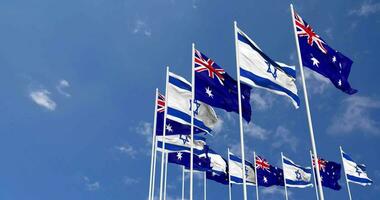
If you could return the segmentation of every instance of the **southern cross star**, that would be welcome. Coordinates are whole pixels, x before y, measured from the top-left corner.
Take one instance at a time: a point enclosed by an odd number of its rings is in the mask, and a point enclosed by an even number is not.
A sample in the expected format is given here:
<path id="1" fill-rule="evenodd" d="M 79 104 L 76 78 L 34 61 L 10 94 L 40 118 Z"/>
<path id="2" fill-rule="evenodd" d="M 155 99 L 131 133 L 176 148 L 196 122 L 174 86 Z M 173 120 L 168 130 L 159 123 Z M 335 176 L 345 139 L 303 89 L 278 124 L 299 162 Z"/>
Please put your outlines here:
<path id="1" fill-rule="evenodd" d="M 313 62 L 313 65 L 319 67 L 319 63 L 320 63 L 315 57 L 311 57 L 311 61 Z"/>
<path id="2" fill-rule="evenodd" d="M 177 154 L 177 160 L 181 160 L 182 158 L 182 154 L 183 153 L 179 152 Z"/>
<path id="3" fill-rule="evenodd" d="M 205 92 L 208 96 L 209 97 L 213 98 L 214 94 L 213 96 L 212 91 L 208 86 L 206 89 L 205 87 Z"/>
<path id="4" fill-rule="evenodd" d="M 173 132 L 172 126 L 169 124 L 167 124 L 166 129 L 168 132 Z"/>
<path id="5" fill-rule="evenodd" d="M 336 58 L 337 57 L 333 56 L 332 61 L 334 64 L 336 62 Z"/>

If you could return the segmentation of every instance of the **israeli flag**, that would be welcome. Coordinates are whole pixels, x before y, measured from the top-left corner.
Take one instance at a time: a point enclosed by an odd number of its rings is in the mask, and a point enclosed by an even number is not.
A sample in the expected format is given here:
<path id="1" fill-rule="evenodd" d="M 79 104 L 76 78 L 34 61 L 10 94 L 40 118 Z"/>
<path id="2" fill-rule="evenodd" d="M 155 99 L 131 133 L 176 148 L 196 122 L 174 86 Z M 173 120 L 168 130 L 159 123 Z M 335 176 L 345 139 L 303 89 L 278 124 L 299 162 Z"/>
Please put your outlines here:
<path id="1" fill-rule="evenodd" d="M 341 152 L 342 154 L 342 158 L 345 172 L 347 177 L 347 181 L 365 186 L 370 185 L 374 182 L 370 179 L 369 179 L 367 174 L 365 165 L 361 164 L 357 164 L 351 157 L 342 150 Z"/>
<path id="2" fill-rule="evenodd" d="M 181 77 L 173 73 L 169 72 L 169 81 L 167 89 L 167 103 L 168 105 L 167 118 L 174 121 L 184 124 L 191 125 L 191 106 L 192 94 L 191 85 L 188 81 Z M 194 107 L 194 126 L 199 129 L 205 132 L 210 133 L 217 122 L 218 119 L 215 112 L 212 107 L 199 101 L 195 100 L 193 105 Z"/>
<path id="3" fill-rule="evenodd" d="M 167 135 L 169 136 L 165 136 L 165 152 L 191 152 L 191 136 L 189 135 Z M 206 139 L 203 137 L 195 135 L 194 138 L 193 149 L 195 154 L 200 154 L 204 153 L 204 151 L 206 144 Z M 156 136 L 157 142 L 158 151 L 162 151 L 163 143 L 163 136 Z"/>
<path id="4" fill-rule="evenodd" d="M 303 167 L 296 164 L 288 158 L 284 156 L 283 157 L 283 167 L 284 177 L 286 182 L 286 186 L 289 187 L 295 187 L 299 188 L 312 187 L 313 185 L 311 182 L 312 173 L 312 169 L 309 167 Z"/>
<path id="5" fill-rule="evenodd" d="M 231 153 L 229 153 L 229 161 L 228 165 L 229 167 L 229 171 L 231 183 L 238 184 L 243 184 L 242 169 L 243 169 L 242 164 L 242 159 L 238 157 Z M 246 180 L 246 184 L 254 186 L 256 181 L 255 182 L 256 179 L 253 165 L 250 162 L 246 161 L 245 162 L 245 168 L 244 172 Z"/>
<path id="6" fill-rule="evenodd" d="M 297 89 L 295 81 L 296 79 L 296 74 L 295 67 L 286 65 L 286 64 L 275 62 L 262 52 L 260 48 L 244 33 L 236 27 L 237 29 L 238 39 L 237 43 L 238 59 L 240 70 L 240 80 L 245 83 L 253 87 L 263 88 L 272 92 L 280 95 L 287 96 L 291 99 L 294 106 L 298 108 L 300 104 L 300 100 L 297 93 Z"/>

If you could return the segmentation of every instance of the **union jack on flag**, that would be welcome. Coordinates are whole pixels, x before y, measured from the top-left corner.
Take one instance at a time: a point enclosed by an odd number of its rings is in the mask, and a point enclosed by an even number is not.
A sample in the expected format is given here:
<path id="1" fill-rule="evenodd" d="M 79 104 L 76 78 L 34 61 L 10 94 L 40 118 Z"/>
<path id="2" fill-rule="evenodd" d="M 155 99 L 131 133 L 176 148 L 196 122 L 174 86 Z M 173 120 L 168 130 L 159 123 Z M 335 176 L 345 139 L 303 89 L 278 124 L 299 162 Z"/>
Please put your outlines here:
<path id="1" fill-rule="evenodd" d="M 318 159 L 319 170 L 321 170 L 325 171 L 326 163 L 327 162 L 323 159 L 319 158 Z M 313 162 L 313 168 L 315 165 L 315 161 L 313 157 L 312 164 Z"/>
<path id="2" fill-rule="evenodd" d="M 157 107 L 157 112 L 160 113 L 164 112 L 165 108 L 165 99 L 164 95 L 163 95 L 159 93 L 158 92 Z"/>
<path id="3" fill-rule="evenodd" d="M 259 169 L 261 169 L 269 171 L 270 167 L 270 166 L 269 162 L 259 156 L 256 156 L 256 167 Z"/>
<path id="4" fill-rule="evenodd" d="M 307 37 L 307 42 L 311 47 L 315 43 L 319 49 L 319 50 L 325 54 L 327 53 L 327 49 L 324 46 L 325 42 L 320 38 L 320 36 L 315 33 L 312 27 L 308 24 L 295 12 L 294 11 L 295 17 L 294 15 L 296 27 L 297 29 L 297 33 L 298 37 Z"/>
<path id="5" fill-rule="evenodd" d="M 195 56 L 194 60 L 195 64 L 195 71 L 199 73 L 202 72 L 207 71 L 210 78 L 214 79 L 215 76 L 218 80 L 219 80 L 220 84 L 224 85 L 223 80 L 224 82 L 224 78 L 223 74 L 225 74 L 225 73 L 224 69 L 220 68 L 214 61 L 209 58 L 208 58 L 199 51 L 195 49 Z"/>

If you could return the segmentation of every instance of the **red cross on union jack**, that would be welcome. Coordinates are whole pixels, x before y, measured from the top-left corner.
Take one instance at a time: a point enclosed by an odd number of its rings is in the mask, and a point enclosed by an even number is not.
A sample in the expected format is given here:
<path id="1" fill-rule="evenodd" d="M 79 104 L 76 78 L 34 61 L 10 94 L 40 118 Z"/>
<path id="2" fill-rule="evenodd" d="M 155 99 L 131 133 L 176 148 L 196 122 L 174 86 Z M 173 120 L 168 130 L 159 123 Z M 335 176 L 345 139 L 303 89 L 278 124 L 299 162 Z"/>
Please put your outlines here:
<path id="1" fill-rule="evenodd" d="M 195 61 L 194 59 L 195 65 L 195 71 L 198 72 L 208 71 L 208 74 L 210 78 L 214 79 L 215 75 L 216 77 L 223 86 L 224 77 L 223 74 L 225 73 L 224 69 L 214 67 L 216 66 L 215 62 L 205 56 L 200 52 L 197 50 L 195 50 Z"/>
<path id="2" fill-rule="evenodd" d="M 327 53 L 327 49 L 325 48 L 323 44 L 325 43 L 320 37 L 320 36 L 315 33 L 310 25 L 305 22 L 296 12 L 295 15 L 295 22 L 297 30 L 297 35 L 300 37 L 307 37 L 307 41 L 310 46 L 314 46 L 313 45 L 314 42 L 320 50 L 321 51 L 326 54 Z"/>
<path id="3" fill-rule="evenodd" d="M 320 170 L 321 170 L 325 171 L 326 163 L 328 163 L 324 160 L 320 158 L 318 158 L 319 171 Z M 313 162 L 313 168 L 315 165 L 315 161 L 313 156 L 312 164 Z"/>
<path id="4" fill-rule="evenodd" d="M 256 156 L 256 167 L 259 169 L 269 170 L 270 166 L 270 165 L 266 160 L 261 158 L 260 156 Z"/>
<path id="5" fill-rule="evenodd" d="M 157 112 L 162 113 L 160 112 L 164 112 L 165 108 L 165 98 L 162 94 L 158 94 L 157 105 Z"/>

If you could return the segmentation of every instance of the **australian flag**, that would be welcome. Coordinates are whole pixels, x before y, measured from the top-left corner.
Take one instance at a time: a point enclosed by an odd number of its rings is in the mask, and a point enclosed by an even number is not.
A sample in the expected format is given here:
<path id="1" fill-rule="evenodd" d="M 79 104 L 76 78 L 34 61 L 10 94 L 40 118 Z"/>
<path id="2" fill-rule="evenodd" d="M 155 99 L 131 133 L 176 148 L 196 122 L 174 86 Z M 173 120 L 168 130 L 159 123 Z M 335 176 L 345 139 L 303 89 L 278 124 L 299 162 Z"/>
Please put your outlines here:
<path id="1" fill-rule="evenodd" d="M 318 162 L 320 173 L 322 184 L 322 186 L 327 187 L 334 190 L 339 190 L 342 188 L 341 187 L 338 182 L 341 176 L 341 164 L 336 163 L 331 161 L 328 161 L 320 158 L 319 157 Z M 313 166 L 315 166 L 314 163 L 314 158 L 313 161 Z"/>
<path id="2" fill-rule="evenodd" d="M 261 186 L 268 187 L 276 185 L 280 186 L 284 186 L 284 180 L 283 171 L 281 168 L 275 167 L 269 164 L 266 160 L 259 156 L 256 156 L 256 163 L 257 179 L 258 185 Z"/>
<path id="3" fill-rule="evenodd" d="M 165 107 L 165 96 L 159 93 L 158 92 L 157 101 L 157 108 L 156 129 L 156 135 L 158 136 L 162 136 L 163 134 L 164 115 Z M 166 130 L 165 135 L 175 135 L 179 134 L 186 135 L 190 135 L 190 130 L 191 132 L 190 126 L 188 125 L 183 124 L 167 118 L 166 121 Z M 195 133 L 201 133 L 202 131 L 194 126 L 194 129 Z"/>
<path id="4" fill-rule="evenodd" d="M 224 69 L 223 69 L 213 61 L 199 51 L 195 49 L 194 61 L 195 65 L 195 98 L 201 101 L 214 107 L 220 108 L 230 112 L 232 111 L 237 113 L 239 112 L 238 101 L 238 97 L 237 82 L 226 73 Z M 242 114 L 244 119 L 249 122 L 251 118 L 250 95 L 250 87 L 242 83 L 241 82 L 242 106 Z"/>
<path id="5" fill-rule="evenodd" d="M 330 80 L 335 86 L 337 88 L 350 95 L 356 93 L 358 90 L 351 88 L 348 79 L 353 61 L 339 52 L 330 47 L 320 36 L 316 34 L 310 25 L 304 21 L 296 12 L 294 17 L 297 33 L 299 44 L 299 48 L 301 52 L 302 57 L 303 65 L 330 79 Z"/>
<path id="6" fill-rule="evenodd" d="M 168 153 L 168 162 L 184 166 L 186 169 L 190 169 L 190 165 L 191 153 L 185 152 L 174 152 L 172 153 Z M 206 171 L 211 170 L 211 167 L 210 160 L 211 159 L 202 157 L 202 158 L 195 154 L 193 154 L 193 169 L 199 171 Z"/>

